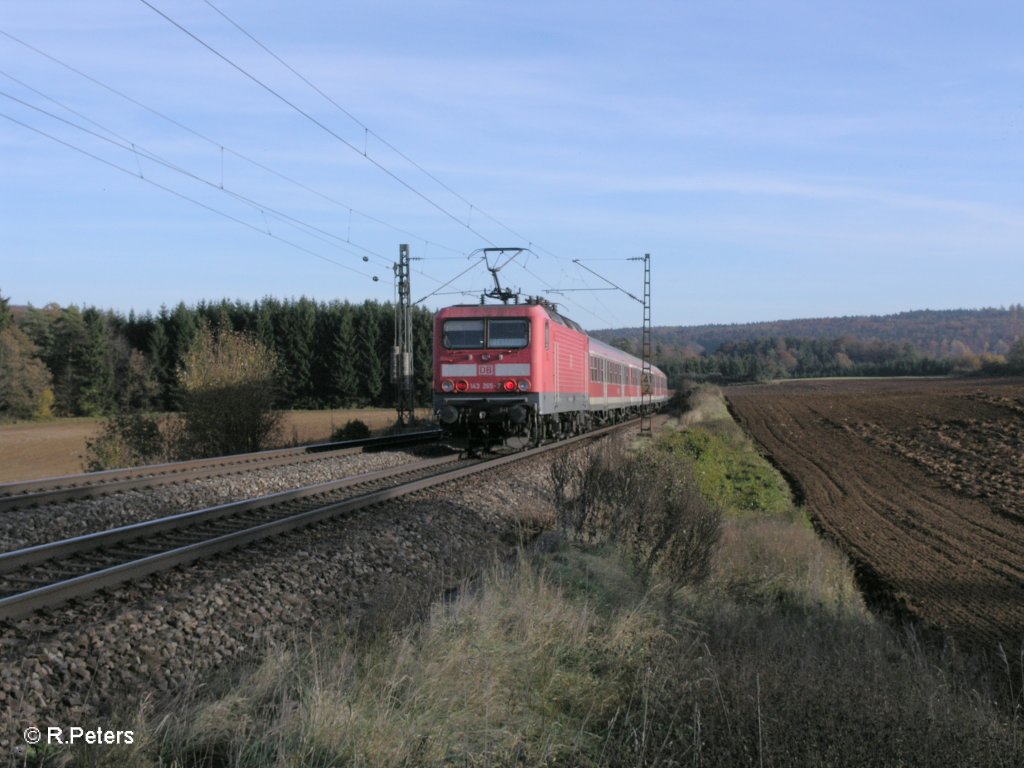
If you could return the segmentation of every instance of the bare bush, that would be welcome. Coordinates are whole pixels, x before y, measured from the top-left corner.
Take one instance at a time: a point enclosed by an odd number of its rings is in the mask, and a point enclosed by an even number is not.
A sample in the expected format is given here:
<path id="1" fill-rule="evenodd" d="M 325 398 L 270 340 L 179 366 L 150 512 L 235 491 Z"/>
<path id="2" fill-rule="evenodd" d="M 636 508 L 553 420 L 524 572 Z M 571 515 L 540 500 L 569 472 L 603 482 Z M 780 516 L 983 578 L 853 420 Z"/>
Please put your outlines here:
<path id="1" fill-rule="evenodd" d="M 690 466 L 652 448 L 630 453 L 622 439 L 608 439 L 586 449 L 563 455 L 554 461 L 551 468 L 558 522 L 563 531 L 587 542 L 610 542 L 621 548 L 642 577 L 661 576 L 677 583 L 694 583 L 706 579 L 710 572 L 712 555 L 720 537 L 722 512 L 716 504 L 702 496 Z"/>

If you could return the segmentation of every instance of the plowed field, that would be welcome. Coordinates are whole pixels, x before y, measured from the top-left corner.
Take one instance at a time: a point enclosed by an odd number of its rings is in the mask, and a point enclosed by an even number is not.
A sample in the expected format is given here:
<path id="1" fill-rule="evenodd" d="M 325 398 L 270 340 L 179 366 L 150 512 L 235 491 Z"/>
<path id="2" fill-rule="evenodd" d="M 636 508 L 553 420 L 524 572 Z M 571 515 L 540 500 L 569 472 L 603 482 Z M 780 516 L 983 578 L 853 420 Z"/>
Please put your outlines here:
<path id="1" fill-rule="evenodd" d="M 730 388 L 725 392 L 736 419 L 791 480 L 817 527 L 849 555 L 869 595 L 969 644 L 990 647 L 1000 642 L 1015 656 L 1024 644 L 1024 379 L 991 380 L 825 380 Z"/>

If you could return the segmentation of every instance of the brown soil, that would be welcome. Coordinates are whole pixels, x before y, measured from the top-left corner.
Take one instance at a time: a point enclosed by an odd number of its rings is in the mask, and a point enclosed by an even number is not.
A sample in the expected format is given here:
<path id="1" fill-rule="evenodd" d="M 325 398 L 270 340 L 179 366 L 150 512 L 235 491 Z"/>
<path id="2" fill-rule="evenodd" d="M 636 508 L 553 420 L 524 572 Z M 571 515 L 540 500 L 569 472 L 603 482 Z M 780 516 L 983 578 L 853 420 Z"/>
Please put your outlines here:
<path id="1" fill-rule="evenodd" d="M 0 425 L 0 482 L 9 482 L 80 473 L 85 470 L 86 441 L 99 435 L 102 421 L 95 419 L 77 418 Z M 350 420 L 358 419 L 374 430 L 386 429 L 395 422 L 395 411 L 390 409 L 349 409 L 351 410 L 294 411 L 285 412 L 280 438 L 282 445 L 300 445 L 329 439 L 334 430 L 343 426 Z M 417 413 L 419 417 L 428 418 L 430 414 L 426 410 Z"/>
<path id="2" fill-rule="evenodd" d="M 991 380 L 828 380 L 730 388 L 726 396 L 738 421 L 791 480 L 819 530 L 837 543 L 850 557 L 869 596 L 969 644 L 1003 645 L 1012 656 L 1020 651 L 1024 637 L 1024 381 L 1017 379 Z"/>

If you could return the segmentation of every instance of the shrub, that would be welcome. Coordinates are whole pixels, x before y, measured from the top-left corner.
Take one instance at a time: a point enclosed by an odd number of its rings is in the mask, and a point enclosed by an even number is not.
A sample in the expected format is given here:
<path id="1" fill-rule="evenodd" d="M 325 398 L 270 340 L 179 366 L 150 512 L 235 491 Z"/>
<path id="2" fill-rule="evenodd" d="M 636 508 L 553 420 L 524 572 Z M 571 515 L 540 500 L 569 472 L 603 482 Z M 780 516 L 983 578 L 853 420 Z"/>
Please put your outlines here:
<path id="1" fill-rule="evenodd" d="M 222 331 L 215 337 L 208 327 L 197 332 L 179 368 L 179 381 L 182 392 L 183 429 L 178 449 L 181 456 L 211 456 L 262 450 L 268 447 L 279 429 L 281 416 L 273 408 L 276 392 L 277 360 L 272 350 L 255 338 L 241 333 Z"/>
<path id="2" fill-rule="evenodd" d="M 40 419 L 49 419 L 53 418 L 56 400 L 53 388 L 47 387 L 40 394 L 36 409 L 35 418 Z"/>
<path id="3" fill-rule="evenodd" d="M 794 506 L 789 487 L 775 468 L 757 452 L 746 436 L 736 430 L 733 421 L 706 420 L 686 430 L 661 432 L 656 439 L 657 448 L 692 463 L 703 494 L 716 501 L 732 516 L 743 517 L 774 516 L 797 520 L 803 517 Z"/>
<path id="4" fill-rule="evenodd" d="M 609 439 L 583 450 L 562 455 L 553 462 L 551 469 L 559 527 L 567 533 L 587 542 L 610 542 L 619 547 L 642 577 L 660 576 L 678 584 L 703 581 L 710 572 L 711 558 L 720 536 L 722 514 L 718 505 L 703 496 L 689 466 L 654 448 L 630 453 L 621 439 Z"/>
<path id="5" fill-rule="evenodd" d="M 332 440 L 351 440 L 367 438 L 371 436 L 371 430 L 363 421 L 356 419 L 347 421 L 342 427 L 335 430 L 332 435 Z"/>
<path id="6" fill-rule="evenodd" d="M 166 461 L 169 457 L 171 439 L 164 434 L 169 429 L 161 430 L 160 418 L 153 415 L 136 413 L 130 414 L 122 413 L 105 420 L 100 435 L 86 443 L 86 471 L 97 471 L 116 468 L 138 466 Z"/>

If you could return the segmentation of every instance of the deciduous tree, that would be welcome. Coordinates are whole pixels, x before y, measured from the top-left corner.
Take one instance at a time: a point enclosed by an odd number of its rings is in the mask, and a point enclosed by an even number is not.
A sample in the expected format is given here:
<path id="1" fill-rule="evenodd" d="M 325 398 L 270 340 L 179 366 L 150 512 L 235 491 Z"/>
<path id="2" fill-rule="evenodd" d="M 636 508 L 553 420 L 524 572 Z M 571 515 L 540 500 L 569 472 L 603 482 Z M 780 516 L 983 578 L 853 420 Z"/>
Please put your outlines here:
<path id="1" fill-rule="evenodd" d="M 0 414 L 15 418 L 46 417 L 50 415 L 53 403 L 52 380 L 48 370 L 38 356 L 38 350 L 30 338 L 14 323 L 7 300 L 0 296 Z"/>

